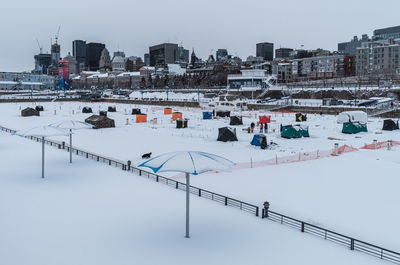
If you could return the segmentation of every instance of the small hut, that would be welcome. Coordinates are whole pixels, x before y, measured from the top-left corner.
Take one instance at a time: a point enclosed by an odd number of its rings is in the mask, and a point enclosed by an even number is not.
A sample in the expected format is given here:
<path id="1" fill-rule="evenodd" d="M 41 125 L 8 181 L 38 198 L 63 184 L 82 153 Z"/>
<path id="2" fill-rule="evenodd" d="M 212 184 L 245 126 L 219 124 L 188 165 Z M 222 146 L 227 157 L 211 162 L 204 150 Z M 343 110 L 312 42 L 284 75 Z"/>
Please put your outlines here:
<path id="1" fill-rule="evenodd" d="M 109 118 L 105 116 L 99 115 L 93 115 L 84 120 L 86 121 L 85 122 L 93 125 L 94 127 L 94 129 L 105 128 L 113 128 L 115 127 L 115 123 L 114 120 Z"/>
<path id="2" fill-rule="evenodd" d="M 230 119 L 230 125 L 243 125 L 242 117 L 238 116 L 231 116 Z"/>
<path id="3" fill-rule="evenodd" d="M 134 115 L 141 114 L 141 109 L 135 108 L 133 110 L 132 108 L 132 113 L 130 114 Z"/>
<path id="4" fill-rule="evenodd" d="M 204 120 L 208 119 L 212 119 L 212 115 L 213 116 L 212 112 L 203 112 L 203 118 Z"/>
<path id="5" fill-rule="evenodd" d="M 304 114 L 299 112 L 300 113 L 296 113 L 295 118 L 296 118 L 296 122 L 302 122 L 307 121 L 307 115 Z"/>
<path id="6" fill-rule="evenodd" d="M 99 111 L 99 115 L 102 116 L 107 116 L 107 111 Z"/>
<path id="7" fill-rule="evenodd" d="M 116 112 L 116 107 L 109 106 L 108 108 L 108 112 Z"/>
<path id="8" fill-rule="evenodd" d="M 92 113 L 92 108 L 88 107 L 84 107 L 82 110 L 82 113 Z"/>
<path id="9" fill-rule="evenodd" d="M 137 114 L 136 117 L 136 123 L 146 123 L 147 121 L 147 114 Z"/>
<path id="10" fill-rule="evenodd" d="M 236 134 L 236 129 L 234 128 L 227 127 L 223 127 L 218 129 L 219 131 L 217 141 L 227 142 L 230 141 L 238 141 Z"/>
<path id="11" fill-rule="evenodd" d="M 164 115 L 167 115 L 172 114 L 172 108 L 164 108 Z"/>
<path id="12" fill-rule="evenodd" d="M 186 120 L 176 120 L 176 128 L 187 128 L 188 126 L 188 120 L 184 119 Z"/>
<path id="13" fill-rule="evenodd" d="M 43 111 L 44 109 L 44 107 L 40 105 L 37 105 L 35 108 L 35 110 L 39 111 Z"/>
<path id="14" fill-rule="evenodd" d="M 172 120 L 174 121 L 183 119 L 182 118 L 182 113 L 180 112 L 173 112 L 172 115 Z"/>
<path id="15" fill-rule="evenodd" d="M 221 117 L 230 117 L 230 111 L 217 111 L 216 114 L 216 116 Z"/>
<path id="16" fill-rule="evenodd" d="M 40 116 L 40 112 L 37 110 L 29 107 L 24 109 L 21 112 L 21 116 L 25 117 L 32 116 Z"/>

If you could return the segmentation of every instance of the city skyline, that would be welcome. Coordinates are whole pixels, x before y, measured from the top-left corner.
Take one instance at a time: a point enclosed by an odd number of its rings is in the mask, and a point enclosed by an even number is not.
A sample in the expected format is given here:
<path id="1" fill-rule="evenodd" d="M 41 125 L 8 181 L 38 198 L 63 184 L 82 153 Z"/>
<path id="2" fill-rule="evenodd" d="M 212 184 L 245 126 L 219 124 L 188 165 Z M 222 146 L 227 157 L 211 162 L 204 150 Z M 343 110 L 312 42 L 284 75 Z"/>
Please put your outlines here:
<path id="1" fill-rule="evenodd" d="M 143 2 L 118 0 L 113 2 L 113 8 L 104 8 L 105 1 L 93 1 L 79 2 L 75 0 L 69 1 L 69 6 L 47 0 L 43 0 L 39 2 L 24 1 L 25 9 L 21 9 L 21 3 L 6 1 L 3 5 L 7 11 L 0 19 L 1 25 L 8 25 L 10 21 L 14 21 L 12 26 L 4 27 L 3 34 L 8 37 L 2 40 L 0 52 L 0 71 L 30 71 L 34 67 L 33 56 L 39 53 L 39 48 L 36 42 L 37 37 L 45 53 L 50 51 L 50 37 L 54 41 L 58 26 L 61 25 L 59 40 L 62 58 L 72 51 L 72 41 L 79 39 L 89 42 L 105 43 L 110 52 L 118 50 L 124 51 L 128 56 L 132 55 L 141 57 L 148 52 L 149 46 L 167 42 L 181 44 L 190 51 L 194 49 L 198 57 L 205 59 L 219 49 L 227 49 L 230 54 L 246 59 L 249 55 L 256 55 L 256 42 L 274 42 L 274 49 L 281 47 L 299 49 L 303 44 L 305 49 L 314 49 L 318 48 L 337 50 L 337 43 L 351 40 L 353 36 L 364 34 L 372 35 L 374 29 L 394 26 L 398 24 L 395 14 L 400 6 L 399 1 L 385 0 L 392 7 L 389 11 L 384 5 L 375 6 L 366 4 L 367 1 L 321 1 L 311 0 L 299 2 L 292 0 L 287 1 L 283 4 L 272 1 L 259 2 L 251 0 L 244 3 L 240 1 L 225 1 L 213 2 L 208 0 L 200 2 L 178 0 Z M 353 17 L 355 11 L 374 15 Z"/>

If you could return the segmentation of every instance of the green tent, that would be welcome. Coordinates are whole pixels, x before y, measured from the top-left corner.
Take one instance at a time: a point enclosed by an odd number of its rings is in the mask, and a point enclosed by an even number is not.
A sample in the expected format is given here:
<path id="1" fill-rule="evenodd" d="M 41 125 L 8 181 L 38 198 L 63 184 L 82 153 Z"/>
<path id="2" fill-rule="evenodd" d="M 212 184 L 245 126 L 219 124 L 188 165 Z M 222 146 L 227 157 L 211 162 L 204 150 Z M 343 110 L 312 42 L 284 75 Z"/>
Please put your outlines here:
<path id="1" fill-rule="evenodd" d="M 359 123 L 358 122 L 356 123 L 346 122 L 348 123 L 343 123 L 342 133 L 353 134 L 361 132 L 367 132 L 367 124 Z"/>
<path id="2" fill-rule="evenodd" d="M 286 138 L 294 138 L 309 137 L 308 127 L 307 126 L 293 125 L 289 125 L 285 126 L 282 126 L 281 133 L 281 137 Z"/>

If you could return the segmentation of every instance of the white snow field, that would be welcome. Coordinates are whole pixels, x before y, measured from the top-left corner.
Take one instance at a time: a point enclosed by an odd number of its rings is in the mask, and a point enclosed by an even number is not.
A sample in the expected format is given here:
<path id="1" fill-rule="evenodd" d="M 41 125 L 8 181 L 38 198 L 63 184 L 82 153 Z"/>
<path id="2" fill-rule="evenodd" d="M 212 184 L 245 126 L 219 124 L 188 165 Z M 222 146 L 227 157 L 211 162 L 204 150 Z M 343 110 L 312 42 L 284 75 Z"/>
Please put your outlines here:
<path id="1" fill-rule="evenodd" d="M 400 203 L 399 189 L 400 147 L 395 147 L 391 150 L 362 150 L 333 157 L 322 158 L 317 160 L 236 170 L 226 173 L 210 173 L 192 177 L 193 185 L 261 206 L 264 201 L 270 201 L 271 210 L 395 251 L 400 251 L 400 211 L 397 210 Z M 45 108 L 40 117 L 20 117 L 20 108 L 36 105 L 31 103 L 20 103 L 0 104 L 0 125 L 14 129 L 21 129 L 58 122 L 68 119 L 83 120 L 91 114 L 81 114 L 82 107 L 90 105 L 95 113 L 110 106 L 116 106 L 118 112 L 107 115 L 116 121 L 116 128 L 95 130 L 79 130 L 74 133 L 74 145 L 78 148 L 125 161 L 130 160 L 136 165 L 143 161 L 140 156 L 144 153 L 152 152 L 154 156 L 170 151 L 195 150 L 213 153 L 223 156 L 237 163 L 246 163 L 272 159 L 276 157 L 296 156 L 300 152 L 304 157 L 304 152 L 314 152 L 329 153 L 335 143 L 344 144 L 358 148 L 373 141 L 400 140 L 400 131 L 381 131 L 383 119 L 370 118 L 368 122 L 368 133 L 360 133 L 356 135 L 341 134 L 341 125 L 336 123 L 336 117 L 328 115 L 308 115 L 308 121 L 304 123 L 309 126 L 310 137 L 299 139 L 284 139 L 279 136 L 279 124 L 294 124 L 294 113 L 272 113 L 272 119 L 266 141 L 277 143 L 265 151 L 250 145 L 253 135 L 241 130 L 248 127 L 251 121 L 258 121 L 258 115 L 265 112 L 243 112 L 238 114 L 245 116 L 243 126 L 236 126 L 238 142 L 217 142 L 218 128 L 229 125 L 229 119 L 202 120 L 202 110 L 197 108 L 172 108 L 183 112 L 183 118 L 189 118 L 189 129 L 176 129 L 175 123 L 170 121 L 170 116 L 163 114 L 163 107 L 138 105 L 77 102 L 69 103 L 38 103 Z M 131 109 L 136 107 L 148 114 L 148 123 L 136 124 L 134 115 L 129 115 Z M 169 177 L 180 179 L 180 174 L 163 174 Z M 69 142 L 67 137 L 54 137 L 53 139 Z M 157 117 L 157 123 L 149 122 Z"/>
<path id="2" fill-rule="evenodd" d="M 46 179 L 40 179 L 41 144 L 27 139 L 0 132 L 0 265 L 47 265 L 94 264 L 98 265 L 159 264 L 330 264 L 384 264 L 378 259 L 343 247 L 237 210 L 194 196 L 191 201 L 191 239 L 184 238 L 185 193 L 121 170 L 80 157 L 75 157 L 73 164 L 68 163 L 67 152 L 46 145 Z"/>

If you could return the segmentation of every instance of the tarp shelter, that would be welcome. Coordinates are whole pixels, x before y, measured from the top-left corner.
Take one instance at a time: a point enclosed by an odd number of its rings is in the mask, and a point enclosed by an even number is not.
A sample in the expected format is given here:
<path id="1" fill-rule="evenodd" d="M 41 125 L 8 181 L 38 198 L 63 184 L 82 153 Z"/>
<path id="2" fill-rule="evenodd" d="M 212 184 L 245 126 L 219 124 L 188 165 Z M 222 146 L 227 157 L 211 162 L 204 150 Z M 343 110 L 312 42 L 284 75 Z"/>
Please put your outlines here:
<path id="1" fill-rule="evenodd" d="M 43 111 L 44 110 L 43 106 L 39 105 L 34 108 L 38 111 Z"/>
<path id="2" fill-rule="evenodd" d="M 103 116 L 107 116 L 107 111 L 99 111 L 99 115 Z"/>
<path id="3" fill-rule="evenodd" d="M 308 127 L 307 126 L 297 125 L 284 125 L 286 126 L 282 126 L 281 137 L 286 138 L 294 138 L 309 137 Z"/>
<path id="4" fill-rule="evenodd" d="M 259 120 L 260 124 L 270 123 L 271 121 L 271 116 L 270 116 L 262 115 L 264 116 L 259 116 Z"/>
<path id="5" fill-rule="evenodd" d="M 146 123 L 147 121 L 147 114 L 137 114 L 136 117 L 136 123 Z"/>
<path id="6" fill-rule="evenodd" d="M 265 135 L 263 134 L 255 134 L 253 137 L 252 142 L 251 140 L 251 145 L 258 146 L 262 146 L 263 143 L 265 149 L 266 146 L 267 140 L 267 139 Z"/>
<path id="7" fill-rule="evenodd" d="M 397 120 L 397 123 L 395 122 L 391 119 L 387 119 L 385 120 L 384 121 L 382 130 L 386 130 L 390 131 L 399 129 L 399 125 Z"/>
<path id="8" fill-rule="evenodd" d="M 167 115 L 172 114 L 172 108 L 164 108 L 164 115 Z"/>
<path id="9" fill-rule="evenodd" d="M 82 109 L 82 113 L 92 113 L 92 109 L 89 107 L 85 107 Z"/>
<path id="10" fill-rule="evenodd" d="M 132 109 L 132 115 L 134 115 L 141 114 L 141 109 Z"/>
<path id="11" fill-rule="evenodd" d="M 212 114 L 213 116 L 212 112 L 203 112 L 203 118 L 204 120 L 208 119 L 212 119 Z"/>
<path id="12" fill-rule="evenodd" d="M 187 128 L 188 126 L 188 120 L 184 119 L 186 120 L 177 120 L 176 123 L 176 128 Z"/>
<path id="13" fill-rule="evenodd" d="M 368 121 L 367 113 L 366 113 L 362 111 L 347 111 L 339 113 L 339 114 L 337 118 L 337 123 L 341 124 L 346 123 L 352 123 L 357 122 L 362 124 L 366 124 Z"/>
<path id="14" fill-rule="evenodd" d="M 173 113 L 172 114 L 172 120 L 174 121 L 182 119 L 182 113 L 180 112 L 175 112 Z"/>
<path id="15" fill-rule="evenodd" d="M 225 127 L 221 127 L 223 128 L 219 128 L 219 131 L 217 141 L 221 141 L 225 142 L 232 141 L 238 141 L 236 134 L 236 130 L 235 128 Z"/>
<path id="16" fill-rule="evenodd" d="M 86 121 L 85 122 L 93 125 L 94 127 L 94 129 L 105 128 L 111 128 L 115 127 L 115 121 L 105 116 L 97 115 L 93 115 L 84 120 Z"/>
<path id="17" fill-rule="evenodd" d="M 217 111 L 216 114 L 216 116 L 223 117 L 230 117 L 230 111 Z"/>
<path id="18" fill-rule="evenodd" d="M 109 106 L 108 108 L 108 112 L 116 112 L 116 107 Z"/>
<path id="19" fill-rule="evenodd" d="M 361 132 L 367 132 L 367 125 L 366 123 L 352 122 L 345 122 L 347 123 L 343 123 L 342 133 L 351 134 L 353 134 Z"/>
<path id="20" fill-rule="evenodd" d="M 307 121 L 307 116 L 305 114 L 301 113 L 296 113 L 295 118 L 296 116 L 296 122 L 302 122 Z"/>
<path id="21" fill-rule="evenodd" d="M 230 125 L 243 125 L 242 118 L 243 117 L 235 116 L 231 116 L 230 119 Z"/>
<path id="22" fill-rule="evenodd" d="M 32 116 L 40 116 L 40 112 L 37 110 L 29 107 L 24 109 L 21 112 L 21 116 L 25 117 Z"/>

